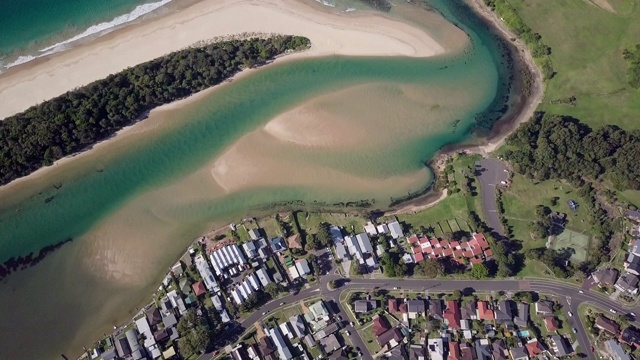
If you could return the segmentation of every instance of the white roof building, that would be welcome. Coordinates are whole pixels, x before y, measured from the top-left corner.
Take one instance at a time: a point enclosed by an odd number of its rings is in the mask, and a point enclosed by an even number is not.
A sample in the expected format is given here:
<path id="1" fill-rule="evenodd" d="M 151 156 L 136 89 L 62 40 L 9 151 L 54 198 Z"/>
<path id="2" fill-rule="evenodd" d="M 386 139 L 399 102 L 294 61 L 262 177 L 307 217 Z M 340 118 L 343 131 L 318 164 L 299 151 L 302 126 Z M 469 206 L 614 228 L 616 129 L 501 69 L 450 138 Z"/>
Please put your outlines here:
<path id="1" fill-rule="evenodd" d="M 216 310 L 220 311 L 224 308 L 221 300 L 219 296 L 218 295 L 214 295 L 212 298 L 211 296 L 212 302 Z"/>
<path id="2" fill-rule="evenodd" d="M 182 298 L 177 294 L 176 290 L 173 290 L 166 295 L 169 299 L 171 303 L 174 308 L 178 308 L 180 314 L 182 314 L 186 313 L 186 306 Z"/>
<path id="3" fill-rule="evenodd" d="M 256 240 L 261 237 L 260 230 L 261 229 L 252 229 L 247 232 L 252 240 Z"/>
<path id="4" fill-rule="evenodd" d="M 364 231 L 368 234 L 373 236 L 377 235 L 377 230 L 375 225 L 370 222 L 368 222 L 368 223 L 364 225 Z"/>
<path id="5" fill-rule="evenodd" d="M 389 229 L 387 225 L 386 224 L 382 224 L 377 226 L 377 232 L 380 234 L 387 234 L 389 231 Z"/>
<path id="6" fill-rule="evenodd" d="M 253 241 L 248 241 L 243 244 L 242 245 L 244 251 L 246 255 L 250 258 L 255 258 L 257 255 L 257 250 L 255 245 Z"/>
<path id="7" fill-rule="evenodd" d="M 220 289 L 211 269 L 211 268 L 205 258 L 200 254 L 194 258 L 195 263 L 196 267 L 202 278 L 206 288 L 211 292 L 216 292 L 216 293 L 220 291 Z"/>
<path id="8" fill-rule="evenodd" d="M 145 337 L 143 345 L 152 356 L 154 359 L 161 356 L 161 352 L 158 347 L 154 338 L 153 333 L 147 320 L 146 315 L 134 321 L 137 328 L 140 333 L 144 334 Z"/>
<path id="9" fill-rule="evenodd" d="M 242 297 L 240 293 L 237 289 L 234 289 L 230 291 L 230 292 L 233 298 L 234 302 L 238 305 L 242 303 L 244 299 L 244 297 Z"/>
<path id="10" fill-rule="evenodd" d="M 362 259 L 362 252 L 359 245 L 357 240 L 356 237 L 352 236 L 346 236 L 344 239 L 348 250 L 351 255 L 359 259 Z"/>
<path id="11" fill-rule="evenodd" d="M 266 287 L 269 283 L 273 282 L 268 274 L 268 272 L 263 268 L 261 268 L 257 270 L 255 274 L 257 275 L 259 280 L 263 287 Z"/>
<path id="12" fill-rule="evenodd" d="M 307 274 L 311 273 L 311 270 L 306 259 L 301 259 L 296 261 L 296 266 L 298 274 L 303 277 L 306 277 Z"/>
<path id="13" fill-rule="evenodd" d="M 255 291 L 259 290 L 262 287 L 260 286 L 258 278 L 255 273 L 253 273 L 247 276 L 248 283 L 249 282 Z M 246 283 L 246 280 L 245 281 Z"/>
<path id="14" fill-rule="evenodd" d="M 284 322 L 279 325 L 280 329 L 284 336 L 289 337 L 287 338 L 291 339 L 293 338 L 293 334 L 292 331 L 290 331 L 288 324 L 288 322 Z"/>
<path id="15" fill-rule="evenodd" d="M 359 246 L 362 253 L 366 253 L 371 254 L 373 253 L 373 249 L 368 235 L 365 233 L 361 233 L 355 236 L 358 241 Z"/>
<path id="16" fill-rule="evenodd" d="M 427 348 L 429 352 L 429 359 L 434 360 L 443 360 L 444 358 L 444 351 L 443 342 L 441 338 L 429 338 L 428 341 L 428 346 Z"/>
<path id="17" fill-rule="evenodd" d="M 277 327 L 269 330 L 268 333 L 270 337 L 277 349 L 279 356 L 280 360 L 288 360 L 293 358 L 291 353 L 284 340 L 280 331 Z"/>
<path id="18" fill-rule="evenodd" d="M 404 236 L 400 223 L 397 221 L 395 221 L 388 224 L 391 236 L 395 239 L 397 239 Z"/>
<path id="19" fill-rule="evenodd" d="M 295 265 L 290 267 L 289 266 L 288 270 L 290 274 L 292 280 L 296 279 L 300 276 L 297 270 L 297 268 Z"/>

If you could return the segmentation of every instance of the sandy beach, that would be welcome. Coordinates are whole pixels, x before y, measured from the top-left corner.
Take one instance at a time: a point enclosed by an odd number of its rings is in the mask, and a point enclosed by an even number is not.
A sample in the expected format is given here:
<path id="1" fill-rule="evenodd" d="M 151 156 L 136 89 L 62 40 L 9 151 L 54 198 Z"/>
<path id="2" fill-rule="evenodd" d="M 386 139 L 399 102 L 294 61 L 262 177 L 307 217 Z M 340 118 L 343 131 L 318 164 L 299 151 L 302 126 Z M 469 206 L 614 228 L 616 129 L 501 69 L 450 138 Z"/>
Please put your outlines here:
<path id="1" fill-rule="evenodd" d="M 412 56 L 425 57 L 443 53 L 445 48 L 424 31 L 404 23 L 369 13 L 331 13 L 317 9 L 314 3 L 303 3 L 291 0 L 206 0 L 166 16 L 121 29 L 92 43 L 21 66 L 15 67 L 0 75 L 0 119 L 19 112 L 31 106 L 129 67 L 216 37 L 247 33 L 276 33 L 306 36 L 312 41 L 312 48 L 300 56 L 317 56 L 337 54 L 359 56 Z"/>

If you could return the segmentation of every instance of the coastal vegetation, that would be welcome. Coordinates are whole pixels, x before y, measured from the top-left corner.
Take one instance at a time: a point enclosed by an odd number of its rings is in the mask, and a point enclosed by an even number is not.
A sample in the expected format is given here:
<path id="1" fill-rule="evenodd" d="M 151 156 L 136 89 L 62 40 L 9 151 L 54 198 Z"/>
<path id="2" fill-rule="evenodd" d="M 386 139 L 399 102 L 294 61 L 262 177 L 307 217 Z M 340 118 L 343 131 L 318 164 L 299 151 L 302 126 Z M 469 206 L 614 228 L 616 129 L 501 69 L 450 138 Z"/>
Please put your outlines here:
<path id="1" fill-rule="evenodd" d="M 261 65 L 288 51 L 308 48 L 309 42 L 308 38 L 293 36 L 274 36 L 267 38 L 252 38 L 244 40 L 229 40 L 200 47 L 188 48 L 130 68 L 35 106 L 0 122 L 0 185 L 26 175 L 63 157 L 83 150 L 99 141 L 107 138 L 124 127 L 134 123 L 155 107 L 181 99 L 222 82 L 243 69 Z"/>

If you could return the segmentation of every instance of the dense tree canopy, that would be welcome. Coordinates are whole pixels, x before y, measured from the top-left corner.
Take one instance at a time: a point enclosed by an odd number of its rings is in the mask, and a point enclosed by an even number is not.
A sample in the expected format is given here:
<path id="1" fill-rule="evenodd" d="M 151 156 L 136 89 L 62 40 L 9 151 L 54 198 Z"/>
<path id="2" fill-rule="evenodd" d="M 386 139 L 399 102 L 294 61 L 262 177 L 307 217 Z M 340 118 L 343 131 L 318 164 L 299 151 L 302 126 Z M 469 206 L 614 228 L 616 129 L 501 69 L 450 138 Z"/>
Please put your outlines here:
<path id="1" fill-rule="evenodd" d="M 508 150 L 505 155 L 517 172 L 538 180 L 557 179 L 567 179 L 604 180 L 609 181 L 618 189 L 640 189 L 640 166 L 637 166 L 637 160 L 640 156 L 640 131 L 629 132 L 612 125 L 604 126 L 594 130 L 572 118 L 554 115 L 544 115 L 524 124 L 509 138 L 508 143 L 518 150 Z"/>
<path id="2" fill-rule="evenodd" d="M 185 49 L 133 67 L 30 108 L 21 113 L 7 118 L 0 123 L 0 184 L 5 184 L 17 178 L 27 175 L 42 166 L 50 165 L 53 161 L 82 150 L 95 143 L 108 137 L 125 126 L 132 124 L 153 108 L 180 99 L 224 81 L 242 69 L 262 64 L 287 51 L 309 46 L 309 40 L 303 37 L 285 36 L 276 36 L 266 39 L 231 40 L 196 48 Z"/>

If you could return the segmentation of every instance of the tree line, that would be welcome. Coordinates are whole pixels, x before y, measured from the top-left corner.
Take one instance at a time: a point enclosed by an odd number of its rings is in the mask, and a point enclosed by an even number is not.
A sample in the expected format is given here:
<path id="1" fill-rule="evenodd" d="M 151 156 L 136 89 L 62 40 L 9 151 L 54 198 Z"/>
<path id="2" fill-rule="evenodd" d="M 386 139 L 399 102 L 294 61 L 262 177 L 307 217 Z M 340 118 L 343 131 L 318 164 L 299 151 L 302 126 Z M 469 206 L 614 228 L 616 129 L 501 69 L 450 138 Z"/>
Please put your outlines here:
<path id="1" fill-rule="evenodd" d="M 127 69 L 32 107 L 23 112 L 7 118 L 0 123 L 0 185 L 28 174 L 65 156 L 81 151 L 140 119 L 151 109 L 177 100 L 218 84 L 244 69 L 260 65 L 287 51 L 307 48 L 311 42 L 306 38 L 295 36 L 275 36 L 265 39 L 258 38 L 224 41 L 201 47 L 184 49 Z"/>

